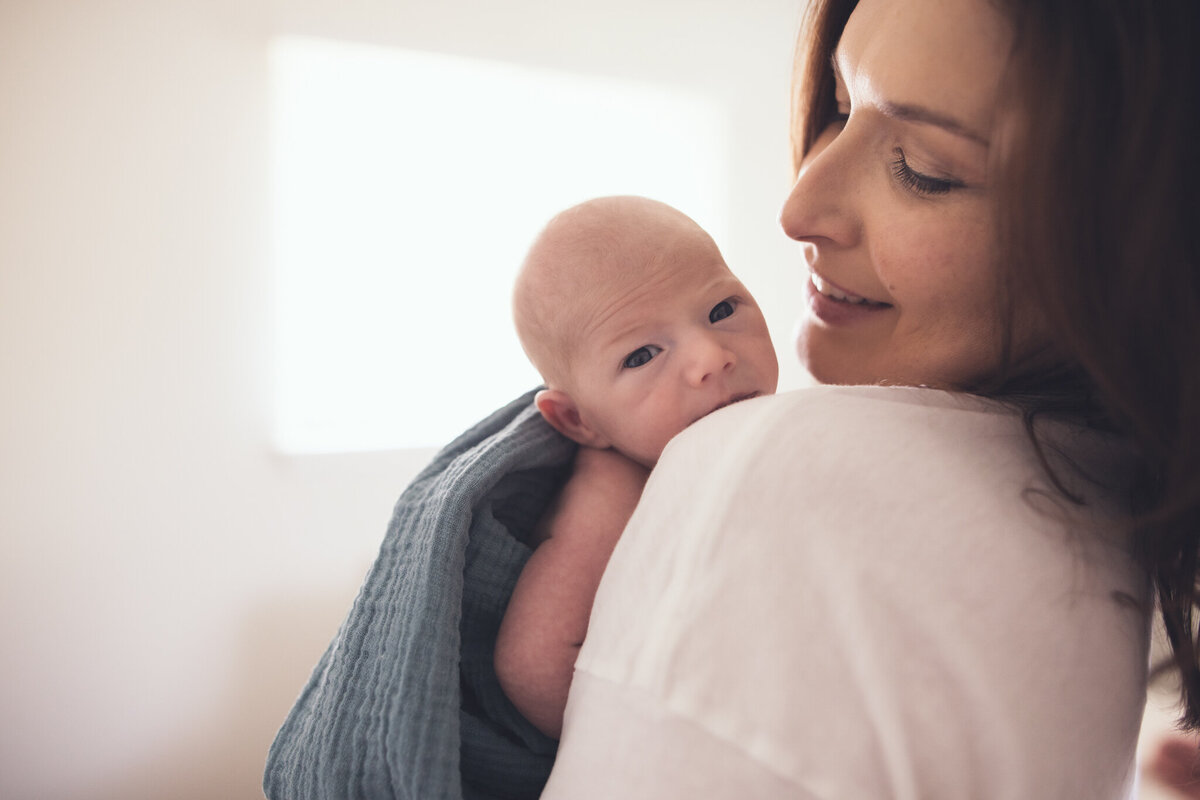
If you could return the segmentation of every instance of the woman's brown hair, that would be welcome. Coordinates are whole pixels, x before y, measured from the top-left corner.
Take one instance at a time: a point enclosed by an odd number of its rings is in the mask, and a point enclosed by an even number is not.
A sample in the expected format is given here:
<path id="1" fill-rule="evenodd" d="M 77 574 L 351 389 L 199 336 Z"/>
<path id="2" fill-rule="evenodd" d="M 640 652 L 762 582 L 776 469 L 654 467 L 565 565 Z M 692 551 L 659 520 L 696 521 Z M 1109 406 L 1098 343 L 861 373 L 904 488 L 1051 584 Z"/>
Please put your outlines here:
<path id="1" fill-rule="evenodd" d="M 1200 728 L 1200 650 L 1197 615 L 1200 526 L 1200 147 L 1200 4 L 1192 0 L 993 0 L 1013 24 L 1014 45 L 1002 96 L 992 160 L 1006 296 L 1033 303 L 1050 327 L 1060 363 L 1035 374 L 1014 365 L 992 386 L 967 389 L 1020 402 L 1028 421 L 1044 413 L 1074 416 L 1080 423 L 1117 431 L 1132 441 L 1140 462 L 1130 516 L 1137 554 L 1152 578 L 1163 623 L 1181 681 L 1184 727 Z M 857 0 L 810 0 L 796 55 L 793 91 L 793 159 L 795 168 L 835 112 L 830 57 Z"/>

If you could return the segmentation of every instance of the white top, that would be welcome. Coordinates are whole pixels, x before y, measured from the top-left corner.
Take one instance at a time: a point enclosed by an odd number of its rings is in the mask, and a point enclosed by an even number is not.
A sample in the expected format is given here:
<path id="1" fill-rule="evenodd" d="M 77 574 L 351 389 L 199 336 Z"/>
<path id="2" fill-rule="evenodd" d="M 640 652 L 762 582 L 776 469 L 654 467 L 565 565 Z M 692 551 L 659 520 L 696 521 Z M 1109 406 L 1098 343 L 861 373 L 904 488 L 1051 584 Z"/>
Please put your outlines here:
<path id="1" fill-rule="evenodd" d="M 1051 490 L 1018 416 L 988 401 L 926 389 L 866 387 L 821 387 L 739 403 L 695 424 L 668 446 L 604 574 L 572 685 L 557 762 L 543 797 L 570 800 L 594 798 L 784 798 L 933 800 L 1126 797 L 1132 794 L 1135 749 L 1145 695 L 1150 607 L 1148 582 L 1095 502 L 1081 510 Z M 1096 476 L 1115 474 L 1117 450 L 1093 435 L 1058 427 L 1055 439 Z"/>

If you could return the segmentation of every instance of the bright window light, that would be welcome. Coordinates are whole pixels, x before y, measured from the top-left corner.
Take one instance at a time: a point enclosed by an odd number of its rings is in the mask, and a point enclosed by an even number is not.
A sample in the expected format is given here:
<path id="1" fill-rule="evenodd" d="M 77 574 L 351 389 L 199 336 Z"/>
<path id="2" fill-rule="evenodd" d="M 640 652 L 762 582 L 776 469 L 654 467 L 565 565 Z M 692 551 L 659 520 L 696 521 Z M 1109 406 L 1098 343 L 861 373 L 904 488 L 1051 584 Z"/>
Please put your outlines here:
<path id="1" fill-rule="evenodd" d="M 723 241 L 726 216 L 724 116 L 710 100 L 672 88 L 532 69 L 442 55 L 285 36 L 272 43 L 272 178 L 275 329 L 275 441 L 284 452 L 304 453 L 440 446 L 485 415 L 540 382 L 516 340 L 510 314 L 511 284 L 531 238 L 554 213 L 585 198 L 610 194 L 642 194 L 676 205 Z"/>

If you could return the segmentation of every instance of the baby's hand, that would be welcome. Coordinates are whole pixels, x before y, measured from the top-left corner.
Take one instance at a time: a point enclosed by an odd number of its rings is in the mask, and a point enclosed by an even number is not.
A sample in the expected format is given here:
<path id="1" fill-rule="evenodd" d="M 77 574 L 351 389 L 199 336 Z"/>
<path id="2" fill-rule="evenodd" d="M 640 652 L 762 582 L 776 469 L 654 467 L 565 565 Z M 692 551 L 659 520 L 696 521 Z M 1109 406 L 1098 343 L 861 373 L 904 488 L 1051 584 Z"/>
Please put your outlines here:
<path id="1" fill-rule="evenodd" d="M 503 689 L 520 712 L 550 737 L 558 738 L 576 656 L 583 641 L 594 595 L 607 561 L 639 499 L 650 470 L 614 451 L 582 447 L 578 452 L 571 476 L 546 516 L 545 541 L 539 544 L 522 572 L 501 625 L 495 651 L 495 669 Z"/>
<path id="2" fill-rule="evenodd" d="M 650 472 L 647 468 L 612 449 L 600 449 L 581 447 L 575 459 L 571 482 L 593 487 L 607 499 L 630 513 L 639 500 Z"/>
<path id="3" fill-rule="evenodd" d="M 551 537 L 600 536 L 598 543 L 606 542 L 611 550 L 637 504 L 650 471 L 615 450 L 580 447 L 573 463 L 571 476 L 535 528 L 533 545 L 539 546 Z"/>
<path id="4" fill-rule="evenodd" d="M 611 551 L 638 503 L 649 473 L 648 469 L 614 450 L 581 447 L 578 452 L 570 479 L 562 490 L 552 514 L 548 532 L 550 536 L 587 536 L 593 539 L 592 546 L 600 546 L 607 553 Z"/>

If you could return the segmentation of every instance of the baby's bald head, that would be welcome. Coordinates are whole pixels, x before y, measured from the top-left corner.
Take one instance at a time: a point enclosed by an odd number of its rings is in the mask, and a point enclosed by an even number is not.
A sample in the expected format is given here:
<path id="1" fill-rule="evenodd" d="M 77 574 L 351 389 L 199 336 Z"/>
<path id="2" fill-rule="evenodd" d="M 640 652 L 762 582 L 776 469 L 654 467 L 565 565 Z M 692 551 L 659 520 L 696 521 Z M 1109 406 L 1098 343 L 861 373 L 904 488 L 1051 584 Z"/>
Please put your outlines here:
<path id="1" fill-rule="evenodd" d="M 570 359 L 584 331 L 579 322 L 598 288 L 644 277 L 679 238 L 699 236 L 716 248 L 707 233 L 685 214 L 663 203 L 634 195 L 596 198 L 567 209 L 551 219 L 533 243 L 523 263 L 515 285 L 513 303 L 516 330 L 527 355 L 551 388 L 567 388 L 570 384 Z"/>

